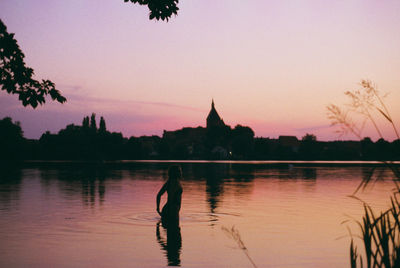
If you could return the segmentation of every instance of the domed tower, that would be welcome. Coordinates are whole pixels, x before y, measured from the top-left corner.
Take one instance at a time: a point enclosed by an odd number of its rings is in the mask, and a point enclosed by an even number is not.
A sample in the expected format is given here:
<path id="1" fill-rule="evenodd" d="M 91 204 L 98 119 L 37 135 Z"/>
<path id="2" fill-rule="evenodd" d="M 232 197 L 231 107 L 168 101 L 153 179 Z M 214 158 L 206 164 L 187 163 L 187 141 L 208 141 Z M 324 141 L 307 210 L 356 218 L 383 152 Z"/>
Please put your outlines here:
<path id="1" fill-rule="evenodd" d="M 224 122 L 220 117 L 217 112 L 215 108 L 214 102 L 212 99 L 211 109 L 207 117 L 207 128 L 217 127 L 221 127 L 225 126 Z"/>

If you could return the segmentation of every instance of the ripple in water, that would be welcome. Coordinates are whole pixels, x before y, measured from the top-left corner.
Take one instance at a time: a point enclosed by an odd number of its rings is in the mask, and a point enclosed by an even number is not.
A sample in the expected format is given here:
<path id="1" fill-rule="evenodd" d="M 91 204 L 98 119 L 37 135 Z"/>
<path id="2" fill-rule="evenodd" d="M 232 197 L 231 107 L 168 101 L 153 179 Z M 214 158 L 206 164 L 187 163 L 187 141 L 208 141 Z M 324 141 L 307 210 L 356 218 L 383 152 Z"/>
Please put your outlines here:
<path id="1" fill-rule="evenodd" d="M 220 213 L 198 212 L 191 212 L 187 213 L 180 213 L 180 224 L 183 225 L 201 224 L 218 221 L 220 219 L 230 217 L 239 217 L 241 214 L 225 213 Z M 160 221 L 160 216 L 153 212 L 143 212 L 132 215 L 123 216 L 119 219 L 115 221 L 110 221 L 113 223 L 133 225 L 147 226 L 151 226 Z"/>

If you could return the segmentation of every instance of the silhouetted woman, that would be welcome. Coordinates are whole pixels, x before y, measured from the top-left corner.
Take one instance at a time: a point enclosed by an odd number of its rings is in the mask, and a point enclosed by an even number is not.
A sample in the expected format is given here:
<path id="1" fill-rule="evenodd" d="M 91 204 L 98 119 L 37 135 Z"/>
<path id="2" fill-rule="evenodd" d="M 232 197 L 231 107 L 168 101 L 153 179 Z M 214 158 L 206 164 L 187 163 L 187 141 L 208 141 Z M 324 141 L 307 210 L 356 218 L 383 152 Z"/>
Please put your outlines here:
<path id="1" fill-rule="evenodd" d="M 182 172 L 180 167 L 176 165 L 169 167 L 168 174 L 168 179 L 157 194 L 157 201 L 156 199 L 157 207 L 157 211 L 160 215 L 163 226 L 166 227 L 173 225 L 179 225 L 179 213 L 181 206 L 182 187 L 180 183 L 180 179 L 182 178 Z M 160 213 L 160 203 L 161 197 L 166 191 L 168 195 L 167 202 L 162 209 Z"/>

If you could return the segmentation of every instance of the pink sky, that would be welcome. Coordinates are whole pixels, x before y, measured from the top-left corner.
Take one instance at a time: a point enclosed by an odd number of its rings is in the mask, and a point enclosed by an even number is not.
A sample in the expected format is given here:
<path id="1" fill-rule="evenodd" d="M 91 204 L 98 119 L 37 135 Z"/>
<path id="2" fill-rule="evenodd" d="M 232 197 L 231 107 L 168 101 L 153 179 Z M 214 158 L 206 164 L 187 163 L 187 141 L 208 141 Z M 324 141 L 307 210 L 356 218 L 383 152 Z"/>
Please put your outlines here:
<path id="1" fill-rule="evenodd" d="M 345 104 L 344 91 L 358 88 L 357 83 L 364 78 L 374 81 L 383 92 L 391 92 L 386 102 L 396 123 L 400 123 L 400 31 L 400 1 L 240 1 L 180 0 L 179 13 L 168 22 L 149 21 L 147 7 L 125 3 L 121 0 L 106 1 L 56 0 L 17 1 L 3 0 L 0 4 L 0 17 L 14 35 L 26 56 L 26 63 L 35 70 L 37 79 L 46 78 L 52 80 L 68 99 L 67 104 L 50 103 L 36 109 L 24 108 L 15 100 L 17 96 L 8 96 L 4 91 L 0 91 L 0 117 L 9 116 L 21 122 L 26 138 L 38 138 L 46 130 L 56 132 L 70 123 L 80 124 L 83 117 L 93 112 L 104 116 L 109 130 L 122 132 L 125 136 L 161 134 L 164 129 L 172 130 L 187 126 L 203 126 L 213 97 L 220 115 L 229 125 L 244 124 L 253 128 L 257 136 L 274 137 L 281 135 L 295 135 L 300 138 L 306 133 L 315 133 L 320 140 L 331 140 L 337 138 L 326 115 L 326 106 L 331 103 Z M 391 140 L 395 137 L 389 126 L 381 125 L 386 139 Z M 378 138 L 373 129 L 367 126 L 364 135 Z"/>

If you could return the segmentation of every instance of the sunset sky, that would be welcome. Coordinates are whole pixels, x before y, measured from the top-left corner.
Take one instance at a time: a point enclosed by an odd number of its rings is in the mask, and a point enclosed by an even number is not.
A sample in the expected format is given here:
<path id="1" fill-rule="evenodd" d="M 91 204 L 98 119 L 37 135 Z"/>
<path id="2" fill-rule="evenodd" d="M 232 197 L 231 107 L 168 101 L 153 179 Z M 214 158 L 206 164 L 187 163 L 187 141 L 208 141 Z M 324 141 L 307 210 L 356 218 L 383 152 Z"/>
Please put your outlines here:
<path id="1" fill-rule="evenodd" d="M 386 102 L 396 123 L 400 125 L 400 25 L 400 1 L 310 1 L 180 0 L 178 15 L 167 22 L 148 20 L 148 7 L 125 3 L 121 0 L 104 1 L 94 0 L 1 0 L 0 5 L 0 17 L 15 37 L 26 57 L 26 63 L 35 70 L 35 79 L 51 79 L 68 99 L 66 104 L 49 102 L 36 109 L 22 107 L 16 96 L 0 90 L 0 118 L 8 116 L 21 122 L 26 138 L 38 138 L 46 129 L 54 133 L 69 124 L 80 124 L 84 116 L 93 113 L 104 116 L 109 130 L 121 132 L 126 136 L 162 135 L 163 130 L 173 130 L 188 126 L 203 126 L 213 98 L 218 112 L 225 122 L 233 127 L 237 124 L 248 125 L 260 136 L 273 138 L 282 135 L 296 135 L 299 139 L 307 133 L 314 133 L 319 140 L 332 140 L 338 138 L 327 117 L 326 108 L 330 103 L 346 104 L 344 91 L 357 89 L 361 79 L 371 79 L 383 93 L 389 92 Z M 376 114 L 386 140 L 394 140 L 394 133 L 380 115 Z M 377 139 L 376 132 L 368 125 L 363 135 Z M 356 139 L 349 135 L 340 139 Z"/>

